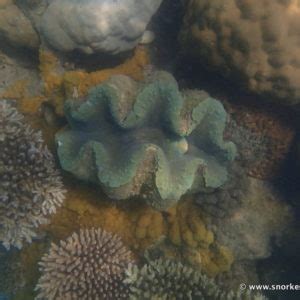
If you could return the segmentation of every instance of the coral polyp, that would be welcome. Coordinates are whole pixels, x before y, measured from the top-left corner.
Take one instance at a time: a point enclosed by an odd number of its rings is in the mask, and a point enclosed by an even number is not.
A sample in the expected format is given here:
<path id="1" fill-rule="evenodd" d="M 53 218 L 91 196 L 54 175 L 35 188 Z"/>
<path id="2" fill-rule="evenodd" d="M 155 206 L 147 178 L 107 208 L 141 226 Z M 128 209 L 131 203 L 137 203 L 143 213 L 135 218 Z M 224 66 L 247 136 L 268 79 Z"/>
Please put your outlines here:
<path id="1" fill-rule="evenodd" d="M 134 261 L 131 251 L 127 249 L 118 236 L 109 233 L 101 229 L 92 228 L 83 230 L 78 233 L 73 233 L 70 237 L 65 240 L 60 241 L 60 245 L 52 244 L 49 253 L 43 256 L 39 266 L 42 273 L 36 288 L 39 292 L 36 299 L 50 300 L 75 299 L 89 300 L 100 299 L 114 300 L 117 299 L 128 299 L 128 295 L 129 291 L 127 285 L 123 283 L 126 268 Z"/>
<path id="2" fill-rule="evenodd" d="M 224 184 L 227 179 L 227 164 L 234 159 L 236 150 L 235 145 L 231 142 L 223 140 L 223 132 L 225 127 L 227 114 L 220 102 L 210 97 L 206 92 L 189 90 L 180 92 L 176 81 L 171 74 L 160 71 L 153 74 L 143 82 L 139 83 L 126 76 L 114 76 L 109 80 L 91 90 L 85 101 L 71 100 L 66 102 L 65 113 L 70 126 L 56 134 L 58 149 L 58 154 L 62 168 L 70 172 L 80 179 L 98 184 L 112 198 L 118 200 L 139 196 L 158 209 L 165 209 L 177 201 L 185 194 L 214 189 Z"/>
<path id="3" fill-rule="evenodd" d="M 51 214 L 56 212 L 56 208 L 62 204 L 65 196 L 65 192 L 59 172 L 55 167 L 54 159 L 52 155 L 44 144 L 41 132 L 34 131 L 23 119 L 23 117 L 12 104 L 5 100 L 1 100 L 0 103 L 0 209 L 0 242 L 8 249 L 12 246 L 22 248 L 24 241 L 31 242 L 32 238 L 36 236 L 35 228 L 42 224 L 47 223 L 47 215 Z"/>

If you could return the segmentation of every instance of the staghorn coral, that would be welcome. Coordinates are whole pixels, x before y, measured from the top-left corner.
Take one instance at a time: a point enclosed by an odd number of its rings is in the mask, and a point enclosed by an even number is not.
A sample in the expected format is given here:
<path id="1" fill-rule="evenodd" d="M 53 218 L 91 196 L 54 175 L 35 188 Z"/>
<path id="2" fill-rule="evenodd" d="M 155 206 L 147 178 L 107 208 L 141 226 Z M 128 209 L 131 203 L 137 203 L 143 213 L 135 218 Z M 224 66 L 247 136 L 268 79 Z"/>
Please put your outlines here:
<path id="1" fill-rule="evenodd" d="M 39 292 L 36 299 L 58 300 L 67 299 L 80 299 L 84 300 L 109 299 L 113 300 L 118 299 L 128 299 L 128 288 L 123 282 L 125 271 L 129 264 L 133 262 L 132 254 L 123 244 L 120 238 L 105 231 L 99 228 L 97 229 L 83 229 L 78 233 L 73 233 L 69 238 L 61 241 L 59 245 L 52 244 L 50 249 L 49 254 L 44 255 L 40 263 L 40 270 L 42 274 L 36 287 Z"/>
<path id="2" fill-rule="evenodd" d="M 300 104 L 300 57 L 298 49 L 299 41 L 299 27 L 300 5 L 298 0 L 289 0 L 285 1 L 279 0 L 238 0 L 187 0 L 183 27 L 180 36 L 183 52 L 197 60 L 203 65 L 228 78 L 235 82 L 247 87 L 251 91 L 261 95 L 266 95 L 274 101 L 293 106 Z"/>
<path id="3" fill-rule="evenodd" d="M 220 299 L 237 300 L 241 299 L 248 300 L 262 300 L 267 298 L 259 294 L 252 294 L 245 292 L 227 292 L 218 287 L 216 283 L 205 275 L 198 271 L 177 261 L 166 259 L 157 259 L 155 260 L 150 260 L 140 269 L 136 266 L 131 266 L 127 269 L 125 282 L 130 285 L 130 300 L 151 299 L 171 300 L 180 299 L 199 300 L 203 299 L 222 300 Z"/>
<path id="4" fill-rule="evenodd" d="M 12 245 L 20 249 L 25 241 L 31 242 L 32 238 L 36 236 L 34 229 L 40 225 L 47 222 L 47 215 L 51 214 L 56 212 L 56 208 L 60 206 L 63 202 L 65 193 L 59 173 L 55 168 L 53 156 L 43 144 L 43 140 L 40 132 L 35 132 L 24 122 L 23 117 L 7 100 L 0 100 L 0 146 L 1 150 L 0 155 L 0 240 L 7 249 Z"/>
<path id="5" fill-rule="evenodd" d="M 203 91 L 185 91 L 180 94 L 176 81 L 168 72 L 156 72 L 143 83 L 139 83 L 125 76 L 115 76 L 101 85 L 91 90 L 85 101 L 66 101 L 65 112 L 70 126 L 56 134 L 57 150 L 61 165 L 66 170 L 82 180 L 92 182 L 100 185 L 110 198 L 119 200 L 137 196 L 141 196 L 150 204 L 159 209 L 165 209 L 178 200 L 183 194 L 212 189 L 219 187 L 227 180 L 227 164 L 234 159 L 236 150 L 233 143 L 223 141 L 223 135 L 226 119 L 226 112 L 221 103 L 210 97 Z"/>

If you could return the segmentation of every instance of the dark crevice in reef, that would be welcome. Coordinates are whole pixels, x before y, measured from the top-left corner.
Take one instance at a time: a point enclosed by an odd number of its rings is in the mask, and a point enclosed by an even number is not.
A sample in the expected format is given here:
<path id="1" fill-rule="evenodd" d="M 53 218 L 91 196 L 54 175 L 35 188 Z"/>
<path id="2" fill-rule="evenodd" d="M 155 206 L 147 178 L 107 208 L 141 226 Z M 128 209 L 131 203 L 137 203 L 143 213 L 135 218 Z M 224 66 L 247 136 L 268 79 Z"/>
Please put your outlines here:
<path id="1" fill-rule="evenodd" d="M 158 11 L 153 17 L 151 22 L 148 28 L 155 33 L 155 38 L 154 42 L 150 46 L 151 59 L 153 64 L 158 68 L 166 70 L 170 72 L 174 71 L 176 63 L 178 52 L 179 47 L 178 40 L 178 36 L 182 23 L 183 15 L 184 11 L 182 1 L 180 0 L 164 0 L 160 7 Z"/>

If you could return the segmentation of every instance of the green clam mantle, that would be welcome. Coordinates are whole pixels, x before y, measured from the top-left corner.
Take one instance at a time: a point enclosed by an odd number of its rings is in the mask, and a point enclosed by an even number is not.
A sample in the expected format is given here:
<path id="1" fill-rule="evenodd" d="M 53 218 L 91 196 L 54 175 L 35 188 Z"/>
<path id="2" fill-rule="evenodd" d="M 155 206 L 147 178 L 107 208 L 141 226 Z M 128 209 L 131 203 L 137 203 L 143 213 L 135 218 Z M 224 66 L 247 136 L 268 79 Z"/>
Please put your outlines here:
<path id="1" fill-rule="evenodd" d="M 223 136 L 227 115 L 221 103 L 202 91 L 188 90 L 180 92 L 176 80 L 168 73 L 160 71 L 155 73 L 144 82 L 139 83 L 123 75 L 114 76 L 109 80 L 91 90 L 87 98 L 82 101 L 76 100 L 66 101 L 65 110 L 69 125 L 64 129 L 56 134 L 57 149 L 60 162 L 63 169 L 70 172 L 79 179 L 99 184 L 111 199 L 119 200 L 137 196 L 143 198 L 150 204 L 159 209 L 165 209 L 180 199 L 183 194 L 210 190 L 220 187 L 227 179 L 227 164 L 234 159 L 236 151 L 235 145 L 231 141 L 225 142 Z"/>

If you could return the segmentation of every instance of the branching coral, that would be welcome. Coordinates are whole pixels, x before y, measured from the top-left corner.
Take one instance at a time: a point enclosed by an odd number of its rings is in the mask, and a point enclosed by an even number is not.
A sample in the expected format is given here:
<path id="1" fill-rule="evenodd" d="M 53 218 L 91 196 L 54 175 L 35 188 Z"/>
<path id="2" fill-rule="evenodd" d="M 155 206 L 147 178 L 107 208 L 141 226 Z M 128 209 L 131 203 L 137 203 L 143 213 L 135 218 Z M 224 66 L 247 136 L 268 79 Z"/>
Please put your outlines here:
<path id="1" fill-rule="evenodd" d="M 140 196 L 156 208 L 163 209 L 177 201 L 183 194 L 212 189 L 219 187 L 227 181 L 227 173 L 226 169 L 228 162 L 234 159 L 236 150 L 233 143 L 223 141 L 223 135 L 226 119 L 226 113 L 221 103 L 200 91 L 185 91 L 180 93 L 175 79 L 169 74 L 165 72 L 157 72 L 143 84 L 138 83 L 126 76 L 115 76 L 106 82 L 92 90 L 85 101 L 67 101 L 65 112 L 69 122 L 69 127 L 62 131 L 57 133 L 56 138 L 58 149 L 58 154 L 62 167 L 80 179 L 93 182 L 99 184 L 112 199 L 124 199 L 134 196 Z"/>
<path id="2" fill-rule="evenodd" d="M 188 266 L 186 266 L 177 261 L 159 259 L 150 261 L 140 269 L 136 266 L 131 266 L 127 269 L 125 282 L 130 285 L 130 295 L 129 299 L 133 300 L 148 299 L 156 299 L 167 300 L 184 299 L 195 300 L 208 299 L 217 300 L 226 299 L 231 300 L 246 299 L 261 300 L 266 299 L 263 295 L 238 292 L 226 292 L 219 288 L 214 281 L 198 271 Z"/>
<path id="3" fill-rule="evenodd" d="M 22 247 L 24 241 L 30 242 L 35 235 L 34 229 L 39 225 L 47 222 L 47 215 L 55 213 L 57 207 L 61 205 L 64 199 L 65 191 L 62 184 L 61 178 L 55 167 L 53 156 L 43 144 L 43 140 L 40 132 L 33 131 L 25 122 L 22 115 L 6 100 L 0 100 L 0 146 L 1 150 L 0 155 L 0 240 L 7 249 L 11 246 Z"/>
<path id="4" fill-rule="evenodd" d="M 123 284 L 126 269 L 133 260 L 131 252 L 124 246 L 120 238 L 101 229 L 96 229 L 95 228 L 82 230 L 78 233 L 75 233 L 65 240 L 61 241 L 59 245 L 52 244 L 50 249 L 49 254 L 44 255 L 40 264 L 42 275 L 38 283 L 36 288 L 39 292 L 37 299 L 57 300 L 68 299 L 80 299 L 84 300 L 105 299 L 128 299 L 128 290 L 127 285 Z"/>

